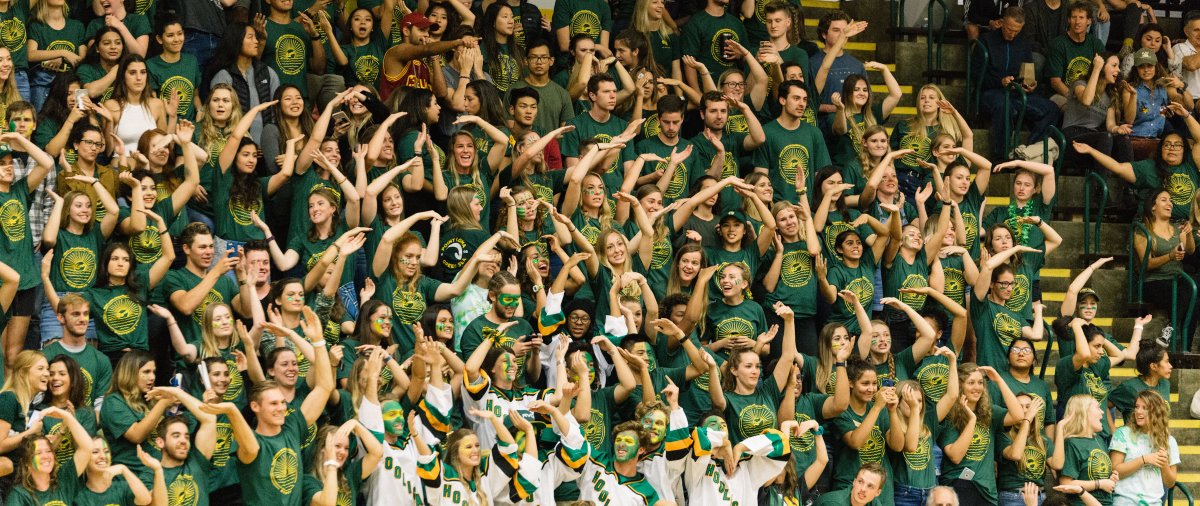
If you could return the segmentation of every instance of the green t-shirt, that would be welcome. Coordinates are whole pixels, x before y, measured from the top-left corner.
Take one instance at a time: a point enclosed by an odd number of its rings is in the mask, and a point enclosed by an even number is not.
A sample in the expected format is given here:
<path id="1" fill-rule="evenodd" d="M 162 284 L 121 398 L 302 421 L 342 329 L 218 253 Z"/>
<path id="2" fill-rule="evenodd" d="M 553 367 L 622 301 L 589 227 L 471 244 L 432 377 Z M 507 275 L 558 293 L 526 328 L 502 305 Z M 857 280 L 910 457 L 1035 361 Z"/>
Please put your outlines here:
<path id="1" fill-rule="evenodd" d="M 584 435 L 592 448 L 592 458 L 600 458 L 612 454 L 612 441 L 611 430 L 619 421 L 614 418 L 619 406 L 615 399 L 615 385 L 592 391 L 592 403 L 589 421 L 581 426 Z"/>
<path id="2" fill-rule="evenodd" d="M 216 174 L 213 191 L 209 198 L 214 204 L 214 234 L 223 239 L 244 242 L 266 238 L 263 232 L 253 224 L 250 215 L 257 214 L 260 219 L 266 220 L 264 204 L 268 198 L 268 187 L 270 176 L 256 178 L 261 191 L 254 202 L 235 202 L 231 197 L 233 185 L 237 183 L 233 171 L 240 170 L 232 166 L 224 173 Z"/>
<path id="3" fill-rule="evenodd" d="M 481 229 L 461 229 L 451 226 L 445 226 L 442 232 L 442 243 L 439 249 L 440 253 L 438 262 L 439 279 L 450 283 L 464 267 L 474 253 L 491 236 Z"/>
<path id="4" fill-rule="evenodd" d="M 862 176 L 860 159 L 862 135 L 868 125 L 866 115 L 860 112 L 847 115 L 846 130 L 845 134 L 835 136 L 831 147 L 833 162 L 844 167 L 848 165 L 853 164 L 858 167 L 858 174 Z M 885 124 L 887 118 L 883 115 L 882 101 L 880 100 L 872 104 L 871 109 L 875 124 Z M 840 93 L 841 89 L 836 91 Z M 857 192 L 861 192 L 860 188 Z"/>
<path id="5" fill-rule="evenodd" d="M 977 186 L 972 182 L 963 199 L 959 204 L 959 209 L 961 213 L 966 234 L 966 248 L 973 258 L 979 258 L 980 254 L 979 250 L 980 246 L 979 238 L 981 229 L 980 225 L 982 220 L 978 215 L 980 208 L 985 198 L 980 194 Z M 936 199 L 932 199 L 932 203 L 927 204 L 928 216 L 937 216 L 941 210 L 941 202 Z"/>
<path id="6" fill-rule="evenodd" d="M 33 21 L 28 25 L 29 33 L 28 39 L 36 42 L 40 50 L 64 50 L 78 54 L 78 48 L 86 44 L 85 31 L 84 25 L 76 19 L 68 18 L 63 29 L 58 30 L 38 21 Z M 64 60 L 61 64 L 66 65 L 66 71 L 71 71 L 74 67 Z"/>
<path id="7" fill-rule="evenodd" d="M 1195 165 L 1189 156 L 1185 156 L 1183 163 L 1173 166 L 1163 167 L 1163 174 L 1167 180 L 1163 181 L 1158 172 L 1157 165 L 1157 160 L 1150 159 L 1133 162 L 1132 166 L 1135 178 L 1133 188 L 1138 191 L 1142 198 L 1139 202 L 1143 202 L 1152 197 L 1151 193 L 1164 189 L 1169 193 L 1173 205 L 1171 218 L 1172 222 L 1189 220 L 1190 216 L 1193 197 L 1197 187 L 1200 183 L 1200 176 Z"/>
<path id="8" fill-rule="evenodd" d="M 3 238 L 0 242 L 0 252 L 12 268 L 20 275 L 19 289 L 26 289 L 41 285 L 40 267 L 34 263 L 32 234 L 28 219 L 28 204 L 30 193 L 27 178 L 21 178 L 13 183 L 8 192 L 0 192 L 0 221 Z"/>
<path id="9" fill-rule="evenodd" d="M 1105 51 L 1105 44 L 1093 35 L 1089 34 L 1082 43 L 1077 43 L 1064 33 L 1051 40 L 1045 70 L 1049 78 L 1060 78 L 1064 84 L 1069 85 L 1080 79 L 1086 80 L 1091 73 L 1094 56 Z"/>
<path id="10" fill-rule="evenodd" d="M 213 489 L 210 485 L 209 480 L 212 464 L 198 451 L 193 448 L 189 452 L 186 460 L 182 465 L 170 468 L 164 467 L 163 472 L 168 494 L 168 504 L 184 506 L 209 506 L 209 494 Z"/>
<path id="11" fill-rule="evenodd" d="M 75 473 L 76 469 L 72 461 L 72 465 L 59 466 L 56 485 L 45 491 L 31 491 L 18 484 L 10 489 L 5 500 L 5 506 L 61 506 L 78 504 L 77 500 L 77 493 L 82 483 L 80 476 Z"/>
<path id="12" fill-rule="evenodd" d="M 724 50 L 721 42 L 727 38 L 744 45 L 749 41 L 743 24 L 734 13 L 728 11 L 718 18 L 702 10 L 692 15 L 682 29 L 680 40 L 681 54 L 692 55 L 715 76 L 734 66 L 736 62 L 725 60 L 723 56 Z"/>
<path id="13" fill-rule="evenodd" d="M 54 289 L 59 292 L 79 292 L 91 287 L 96 282 L 98 257 L 106 242 L 100 226 L 93 223 L 89 230 L 81 234 L 72 233 L 64 227 L 60 228 L 56 240 L 54 260 L 51 267 L 50 278 Z"/>
<path id="14" fill-rule="evenodd" d="M 1061 357 L 1056 365 L 1054 382 L 1058 393 L 1058 399 L 1060 403 L 1065 404 L 1070 397 L 1082 394 L 1089 395 L 1095 399 L 1101 407 L 1106 407 L 1108 401 L 1111 361 L 1107 355 L 1102 356 L 1096 363 L 1075 369 L 1073 362 L 1073 354 Z M 1099 434 L 1107 439 L 1111 433 L 1111 428 L 1108 423 L 1108 416 L 1101 417 L 1102 429 Z"/>
<path id="15" fill-rule="evenodd" d="M 942 356 L 926 356 L 915 369 L 913 378 L 919 382 L 923 391 L 927 397 L 928 401 L 936 403 L 946 394 L 949 377 L 949 360 Z"/>
<path id="16" fill-rule="evenodd" d="M 100 428 L 104 433 L 110 447 L 113 464 L 122 464 L 126 466 L 136 475 L 149 474 L 148 468 L 143 465 L 137 455 L 137 445 L 124 438 L 125 433 L 135 424 L 140 422 L 146 417 L 146 412 L 138 412 L 131 408 L 124 397 L 116 392 L 106 396 L 99 416 Z M 143 449 L 156 458 L 160 458 L 160 449 L 156 445 L 155 441 L 158 436 L 157 427 L 154 427 L 143 442 Z"/>
<path id="17" fill-rule="evenodd" d="M 59 340 L 48 345 L 42 350 L 47 360 L 52 360 L 59 355 L 67 355 L 73 359 L 79 364 L 85 385 L 85 399 L 90 407 L 97 397 L 105 396 L 109 389 L 113 373 L 111 363 L 107 357 L 92 345 L 87 345 L 80 351 L 76 353 L 69 350 Z"/>
<path id="18" fill-rule="evenodd" d="M 121 476 L 116 476 L 108 488 L 102 492 L 95 492 L 88 487 L 86 477 L 82 480 L 73 504 L 81 506 L 106 506 L 134 504 L 134 495 L 127 481 Z"/>
<path id="19" fill-rule="evenodd" d="M 961 255 L 951 255 L 937 260 L 941 265 L 943 273 L 944 283 L 943 294 L 962 307 L 966 307 L 966 294 L 968 290 L 968 285 L 966 281 L 964 272 L 965 264 Z M 933 303 L 937 304 L 935 300 Z"/>
<path id="20" fill-rule="evenodd" d="M 28 70 L 28 64 L 27 27 L 30 20 L 30 0 L 16 0 L 11 2 L 7 10 L 0 13 L 0 32 L 4 32 L 0 42 L 10 50 L 15 70 Z"/>
<path id="21" fill-rule="evenodd" d="M 1127 421 L 1132 414 L 1137 396 L 1144 390 L 1154 390 L 1159 393 L 1169 407 L 1170 401 L 1170 380 L 1160 379 L 1155 387 L 1149 387 L 1141 377 L 1134 377 L 1121 383 L 1109 393 L 1108 399 Z"/>
<path id="22" fill-rule="evenodd" d="M 823 413 L 823 408 L 826 400 L 831 396 L 817 392 L 807 392 L 800 395 L 795 402 L 794 413 L 794 418 L 797 423 L 802 423 L 811 420 L 815 420 L 819 423 L 827 423 Z M 807 431 L 802 435 L 798 437 L 793 436 L 789 438 L 792 452 L 792 461 L 798 476 L 803 476 L 805 471 L 816 459 L 816 435 L 811 431 Z"/>
<path id="23" fill-rule="evenodd" d="M 260 449 L 254 460 L 247 464 L 238 459 L 236 466 L 245 504 L 267 504 L 283 506 L 300 506 L 305 503 L 302 493 L 301 477 L 304 463 L 301 453 L 301 446 L 307 435 L 307 423 L 301 410 L 293 410 L 287 416 L 279 433 L 273 436 L 266 436 L 254 433 Z"/>
<path id="24" fill-rule="evenodd" d="M 894 165 L 897 172 L 921 174 L 920 181 L 922 185 L 929 180 L 929 171 L 921 167 L 918 162 L 922 160 L 933 163 L 933 157 L 931 146 L 932 141 L 941 131 L 939 127 L 931 126 L 926 126 L 923 137 L 918 131 L 913 131 L 911 121 L 901 121 L 895 127 L 890 136 L 890 144 L 893 151 L 904 149 L 911 149 L 915 151 L 895 160 Z"/>
<path id="25" fill-rule="evenodd" d="M 1086 481 L 1110 479 L 1113 471 L 1113 466 L 1104 439 L 1099 433 L 1090 438 L 1076 437 L 1066 438 L 1064 452 L 1065 457 L 1062 469 L 1058 476 Z M 1113 502 L 1112 493 L 1100 489 L 1089 492 L 1104 506 L 1111 506 Z M 1071 499 L 1072 506 L 1083 506 L 1084 504 L 1078 497 L 1073 495 Z"/>
<path id="26" fill-rule="evenodd" d="M 336 205 L 344 210 L 344 204 L 340 187 L 334 181 L 318 176 L 314 166 L 302 174 L 295 175 L 288 179 L 288 183 L 291 187 L 293 196 L 291 209 L 288 238 L 293 238 L 307 234 L 312 225 L 308 212 L 309 198 L 319 188 L 324 188 L 332 192 L 337 198 Z M 339 227 L 345 223 L 343 222 L 334 224 Z"/>
<path id="27" fill-rule="evenodd" d="M 479 48 L 483 51 L 484 62 L 486 63 L 486 70 L 491 77 L 498 91 L 502 93 L 507 93 L 517 81 L 521 80 L 521 64 L 513 55 L 513 49 L 510 44 L 502 44 L 497 46 L 497 54 L 488 54 L 484 44 L 480 44 Z M 520 26 L 520 20 L 515 23 Z"/>
<path id="28" fill-rule="evenodd" d="M 854 431 L 861 425 L 874 404 L 873 402 L 867 404 L 865 411 L 861 414 L 855 412 L 854 407 L 849 407 L 838 416 L 832 419 L 828 425 L 829 439 L 833 442 L 830 453 L 833 458 L 832 489 L 850 488 L 862 464 L 875 463 L 882 465 L 889 477 L 893 476 L 891 464 L 886 457 L 887 447 L 885 436 L 890 428 L 890 415 L 886 409 L 881 410 L 868 438 L 859 449 L 853 449 L 845 443 L 844 436 Z M 893 505 L 893 479 L 885 480 L 883 491 L 878 500 L 885 506 Z"/>
<path id="29" fill-rule="evenodd" d="M 666 191 L 662 194 L 664 206 L 669 205 L 673 202 L 687 197 L 690 189 L 691 171 L 698 161 L 693 148 L 693 154 L 676 166 L 672 174 L 665 174 L 661 177 L 669 177 L 669 182 Z M 676 145 L 670 146 L 664 143 L 659 137 L 655 136 L 641 141 L 637 143 L 637 153 L 651 153 L 668 160 L 673 150 L 680 152 L 684 151 L 692 142 L 678 137 Z M 646 163 L 643 168 L 642 175 L 647 175 L 668 167 L 668 161 L 653 163 Z M 707 165 L 702 169 L 707 170 Z"/>
<path id="30" fill-rule="evenodd" d="M 677 34 L 671 33 L 664 35 L 659 31 L 644 32 L 649 41 L 652 54 L 655 62 L 669 74 L 675 61 L 680 60 L 682 56 Z"/>
<path id="31" fill-rule="evenodd" d="M 767 330 L 767 321 L 761 305 L 751 300 L 747 299 L 735 306 L 731 306 L 719 299 L 710 305 L 706 316 L 705 335 L 704 343 L 708 343 L 734 336 L 741 336 L 754 340 L 761 333 Z"/>
<path id="32" fill-rule="evenodd" d="M 766 168 L 770 175 L 775 201 L 797 202 L 799 197 L 796 188 L 796 179 L 798 174 L 803 174 L 809 195 L 813 191 L 815 171 L 831 164 L 830 156 L 821 131 L 817 127 L 801 122 L 796 129 L 786 129 L 776 120 L 763 126 L 767 141 L 754 152 L 753 166 Z"/>
<path id="33" fill-rule="evenodd" d="M 731 443 L 736 444 L 746 439 L 760 434 L 767 430 L 778 426 L 776 412 L 782 396 L 782 390 L 777 384 L 773 375 L 768 374 L 751 394 L 742 395 L 732 391 L 725 392 L 726 399 L 725 418 L 730 421 L 729 428 L 729 435 Z"/>
<path id="34" fill-rule="evenodd" d="M 482 150 L 475 153 L 479 162 L 477 171 L 478 181 L 475 174 L 469 173 L 465 174 L 452 170 L 442 170 L 442 176 L 448 190 L 462 186 L 468 187 L 474 191 L 475 197 L 483 205 L 479 218 L 481 227 L 485 230 L 491 230 L 491 216 L 493 208 L 493 200 L 491 196 L 493 173 L 487 161 L 487 151 Z M 484 139 L 476 136 L 477 144 Z M 490 139 L 486 139 L 489 150 L 491 143 Z M 500 221 L 506 224 L 506 217 Z"/>
<path id="35" fill-rule="evenodd" d="M 196 88 L 202 80 L 199 65 L 195 57 L 187 52 L 182 52 L 178 61 L 171 63 L 165 61 L 161 55 L 148 59 L 146 63 L 151 80 L 152 89 L 157 91 L 159 97 L 166 102 L 170 101 L 172 94 L 179 94 L 181 98 L 178 105 L 178 115 L 179 119 L 193 120 L 196 112 L 195 104 Z"/>
<path id="36" fill-rule="evenodd" d="M 814 274 L 814 257 L 809 253 L 807 243 L 803 240 L 793 242 L 785 242 L 783 246 L 783 258 L 778 282 L 774 290 L 767 292 L 765 302 L 766 307 L 772 306 L 775 302 L 783 302 L 792 308 L 797 318 L 806 318 L 815 316 L 817 312 L 818 282 Z"/>
<path id="37" fill-rule="evenodd" d="M 555 81 L 551 80 L 544 86 L 535 86 L 530 84 L 524 79 L 519 79 L 512 86 L 509 91 L 522 88 L 530 88 L 538 92 L 538 110 L 533 125 L 534 130 L 543 135 L 571 121 L 575 116 L 574 103 L 565 88 Z M 505 103 L 509 103 L 506 98 Z"/>
<path id="38" fill-rule="evenodd" d="M 399 285 L 389 269 L 375 279 L 377 288 L 374 298 L 387 304 L 392 308 L 393 328 L 393 336 L 398 345 L 402 360 L 411 355 L 415 341 L 412 325 L 419 322 L 428 304 L 436 303 L 436 293 L 443 283 L 427 276 L 421 276 L 417 281 L 413 290 L 408 292 L 407 282 L 404 286 Z"/>
<path id="39" fill-rule="evenodd" d="M 602 142 L 610 142 L 614 136 L 621 134 L 627 126 L 627 122 L 613 114 L 606 122 L 597 122 L 588 111 L 576 116 L 570 123 L 575 126 L 575 130 L 565 133 L 561 138 L 559 144 L 561 153 L 564 158 L 573 157 L 577 158 L 582 156 L 579 147 L 581 141 L 591 138 L 595 138 Z M 602 176 L 609 196 L 619 190 L 623 180 L 623 162 L 634 160 L 637 156 L 633 143 L 629 143 L 619 154 L 613 164 L 606 168 L 594 168 L 594 172 L 599 172 Z"/>
<path id="40" fill-rule="evenodd" d="M 69 431 L 60 418 L 43 418 L 43 435 L 58 437 L 58 444 L 55 450 L 56 461 L 61 465 L 73 465 L 73 459 L 76 448 L 74 440 Z M 86 406 L 75 408 L 74 415 L 76 419 L 88 433 L 93 435 L 98 433 L 98 421 L 92 404 Z"/>
<path id="41" fill-rule="evenodd" d="M 852 226 L 853 222 L 860 217 L 863 213 L 856 209 L 848 208 L 843 212 L 832 208 L 828 213 L 825 228 L 819 232 L 824 242 L 822 250 L 825 254 L 827 259 L 834 259 L 838 256 L 835 246 L 837 236 L 843 232 L 853 230 L 857 232 L 860 239 L 864 242 L 863 246 L 864 256 L 871 255 L 871 250 L 865 242 L 870 237 L 876 235 L 873 229 L 867 224 L 863 224 L 856 227 Z"/>
<path id="42" fill-rule="evenodd" d="M 86 84 L 99 80 L 105 77 L 108 71 L 98 64 L 89 64 L 85 63 L 80 65 L 77 70 L 77 75 L 79 76 L 81 83 Z M 112 98 L 113 90 L 113 86 L 111 85 L 100 95 L 99 99 L 93 98 L 93 102 L 102 102 Z"/>
<path id="43" fill-rule="evenodd" d="M 861 305 L 865 308 L 869 307 L 875 296 L 874 276 L 877 269 L 874 256 L 869 250 L 865 250 L 857 266 L 852 268 L 840 261 L 833 261 L 829 267 L 827 278 L 829 283 L 839 290 L 850 290 L 857 295 Z M 836 322 L 844 326 L 850 334 L 859 334 L 860 330 L 854 307 L 840 298 L 831 305 L 829 322 Z"/>
<path id="44" fill-rule="evenodd" d="M 739 175 L 739 160 L 743 155 L 744 140 L 749 134 L 745 131 L 731 131 L 727 128 L 720 138 L 724 149 L 724 161 L 719 180 Z M 689 193 L 695 182 L 708 173 L 716 154 L 716 150 L 712 143 L 702 133 L 690 140 L 693 146 L 693 160 L 689 176 L 688 187 Z M 718 212 L 723 212 L 730 210 L 741 210 L 743 202 L 741 197 L 733 187 L 726 187 L 720 192 Z"/>
<path id="45" fill-rule="evenodd" d="M 153 219 L 148 219 L 145 230 L 135 235 L 127 238 L 128 243 L 139 268 L 147 269 L 155 262 L 161 258 L 163 254 L 161 232 Z M 180 215 L 173 214 L 173 197 L 169 197 L 155 204 L 153 211 L 161 216 L 167 225 L 167 232 L 177 238 L 189 221 L 186 219 L 178 219 Z M 123 206 L 119 208 L 119 220 L 123 220 L 131 216 L 132 211 L 129 207 Z"/>
<path id="46" fill-rule="evenodd" d="M 152 25 L 147 17 L 138 13 L 129 12 L 126 16 L 123 21 L 129 31 L 135 39 L 144 35 L 151 35 L 152 31 Z M 85 38 L 90 41 L 106 24 L 104 16 L 100 16 L 92 20 L 87 26 L 85 34 Z"/>
<path id="47" fill-rule="evenodd" d="M 173 313 L 187 342 L 198 342 L 201 338 L 201 325 L 206 308 L 212 303 L 222 303 L 231 304 L 235 296 L 239 294 L 238 284 L 227 276 L 220 276 L 209 292 L 191 314 L 182 314 L 172 306 Z M 200 284 L 203 278 L 193 273 L 185 267 L 169 271 L 162 282 L 164 296 L 169 300 L 170 295 L 178 291 L 187 291 Z"/>
<path id="48" fill-rule="evenodd" d="M 310 272 L 322 258 L 328 248 L 346 231 L 344 224 L 338 223 L 335 227 L 333 232 L 328 238 L 311 241 L 307 232 L 290 236 L 287 249 L 295 251 L 299 254 L 299 265 L 304 266 L 304 272 Z M 358 260 L 357 255 L 351 255 L 346 258 L 339 286 L 344 286 L 352 283 Z"/>
<path id="49" fill-rule="evenodd" d="M 362 483 L 362 460 L 347 460 L 344 465 L 342 474 L 344 478 L 339 484 L 337 498 L 335 504 L 339 506 L 353 506 L 356 502 Z M 310 473 L 305 473 L 303 477 L 302 503 L 308 503 L 315 495 L 323 490 L 323 484 L 321 479 L 314 476 Z"/>
<path id="50" fill-rule="evenodd" d="M 108 354 L 114 354 L 126 348 L 149 351 L 148 317 L 149 313 L 145 306 L 150 291 L 146 288 L 148 281 L 144 273 L 133 272 L 133 276 L 137 276 L 140 288 L 138 293 L 131 296 L 128 285 L 120 285 L 90 288 L 81 293 L 88 302 L 92 318 L 96 323 L 99 351 Z"/>
<path id="51" fill-rule="evenodd" d="M 922 428 L 916 451 L 912 452 L 888 452 L 892 467 L 895 472 L 895 481 L 914 487 L 925 489 L 929 489 L 937 485 L 936 463 L 932 456 L 932 449 L 937 443 L 937 439 L 940 423 L 937 419 L 937 409 L 935 403 L 926 403 L 923 412 Z M 907 430 L 915 430 L 912 426 Z"/>
<path id="52" fill-rule="evenodd" d="M 349 63 L 342 72 L 347 88 L 358 84 L 365 84 L 374 88 L 378 86 L 378 82 L 382 67 L 383 57 L 386 51 L 386 47 L 381 34 L 377 31 L 372 33 L 370 41 L 366 44 L 358 46 L 351 44 L 341 44 L 341 50 L 346 56 Z"/>
<path id="53" fill-rule="evenodd" d="M 942 461 L 941 474 L 939 480 L 942 485 L 950 485 L 969 469 L 975 474 L 969 481 L 974 485 L 979 493 L 992 504 L 996 504 L 998 500 L 995 466 L 997 444 L 996 437 L 1005 430 L 1004 421 L 1008 410 L 998 405 L 991 405 L 991 425 L 984 425 L 978 422 L 974 425 L 972 438 L 966 454 L 958 464 L 947 458 Z M 962 432 L 948 420 L 940 427 L 939 444 L 944 447 L 954 443 Z"/>
<path id="54" fill-rule="evenodd" d="M 901 254 L 896 254 L 890 267 L 884 266 L 883 271 L 883 279 L 884 297 L 894 297 L 918 312 L 924 309 L 927 297 L 926 295 L 900 292 L 901 288 L 920 288 L 929 286 L 930 267 L 926 260 L 926 250 L 920 249 L 912 263 L 907 262 Z M 899 311 L 889 308 L 884 311 L 888 315 Z M 903 320 L 909 319 L 904 315 Z"/>
<path id="55" fill-rule="evenodd" d="M 512 347 L 519 338 L 535 333 L 533 328 L 526 319 L 517 317 L 511 319 L 517 323 L 503 333 L 498 333 L 496 328 L 500 325 L 491 321 L 486 313 L 474 319 L 463 332 L 460 342 L 459 356 L 468 357 L 486 340 L 492 341 L 494 345 Z M 526 355 L 517 356 L 518 378 L 522 378 L 525 370 Z"/>
<path id="56" fill-rule="evenodd" d="M 1008 369 L 1007 350 L 1013 339 L 1020 337 L 1022 328 L 1028 325 L 1021 316 L 1004 305 L 993 302 L 989 296 L 980 301 L 972 296 L 970 303 L 971 322 L 975 332 L 977 354 L 976 361 L 979 365 L 990 366 L 1000 370 Z"/>
<path id="57" fill-rule="evenodd" d="M 551 21 L 551 32 L 557 32 L 559 28 L 567 27 L 569 38 L 573 38 L 577 34 L 587 34 L 598 44 L 601 40 L 601 31 L 611 31 L 613 23 L 610 7 L 608 3 L 600 0 L 567 0 L 555 4 Z M 517 23 L 521 23 L 518 18 Z"/>
<path id="58" fill-rule="evenodd" d="M 997 486 L 1000 491 L 1019 492 L 1026 482 L 1036 483 L 1040 487 L 1044 485 L 1047 474 L 1047 458 L 1053 454 L 1054 448 L 1054 441 L 1050 438 L 1042 437 L 1044 449 L 1038 447 L 1030 443 L 1032 435 L 1027 439 L 1026 446 L 1023 452 L 1024 469 L 1015 461 L 1010 460 L 1003 455 L 1004 450 L 1013 444 L 1013 440 L 1007 429 L 998 433 L 997 458 L 998 465 L 997 478 Z"/>
<path id="59" fill-rule="evenodd" d="M 302 96 L 308 96 L 307 83 L 309 48 L 308 44 L 311 38 L 300 23 L 293 21 L 286 24 L 280 24 L 268 18 L 266 24 L 267 35 L 266 46 L 262 59 L 267 65 L 276 70 L 281 85 L 294 85 L 300 90 Z"/>
<path id="60" fill-rule="evenodd" d="M 1049 384 L 1031 372 L 1028 383 L 1023 383 L 1013 377 L 1007 369 L 997 370 L 1005 383 L 1015 395 L 1026 394 L 1040 397 L 1044 402 L 1041 415 L 1045 426 L 1051 426 L 1058 420 Z M 1000 390 L 993 381 L 987 383 L 989 398 L 998 400 L 1002 398 Z"/>

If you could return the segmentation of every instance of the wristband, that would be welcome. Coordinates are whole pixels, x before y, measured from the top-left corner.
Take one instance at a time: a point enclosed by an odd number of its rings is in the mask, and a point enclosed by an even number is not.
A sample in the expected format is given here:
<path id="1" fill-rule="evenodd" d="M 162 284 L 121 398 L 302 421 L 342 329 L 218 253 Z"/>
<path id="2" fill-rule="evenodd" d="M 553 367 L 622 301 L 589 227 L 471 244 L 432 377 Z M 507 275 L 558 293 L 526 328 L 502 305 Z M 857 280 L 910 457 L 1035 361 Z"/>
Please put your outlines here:
<path id="1" fill-rule="evenodd" d="M 837 367 L 846 367 L 846 362 L 835 362 L 834 365 L 835 369 Z"/>
<path id="2" fill-rule="evenodd" d="M 266 237 L 265 240 L 267 242 L 274 242 L 275 240 L 275 236 L 273 235 Z"/>
<path id="3" fill-rule="evenodd" d="M 1144 325 L 1135 325 L 1134 328 L 1134 330 L 1142 330 L 1144 329 Z"/>
<path id="4" fill-rule="evenodd" d="M 335 460 L 327 460 L 323 462 L 323 466 L 331 466 L 335 468 L 340 468 L 340 464 Z"/>

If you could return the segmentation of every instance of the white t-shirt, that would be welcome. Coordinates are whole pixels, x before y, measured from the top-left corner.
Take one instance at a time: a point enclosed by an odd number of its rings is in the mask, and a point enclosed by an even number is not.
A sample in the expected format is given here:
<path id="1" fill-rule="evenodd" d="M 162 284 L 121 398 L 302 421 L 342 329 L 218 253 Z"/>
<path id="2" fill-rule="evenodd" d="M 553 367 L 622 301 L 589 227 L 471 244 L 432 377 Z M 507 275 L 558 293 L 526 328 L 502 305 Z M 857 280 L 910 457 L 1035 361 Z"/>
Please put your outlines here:
<path id="1" fill-rule="evenodd" d="M 1184 69 L 1182 73 L 1182 77 L 1187 87 L 1187 91 L 1191 93 L 1194 99 L 1200 98 L 1200 70 L 1190 71 Z M 1174 55 L 1181 60 L 1185 57 L 1197 54 L 1198 50 L 1189 41 L 1185 41 L 1173 46 Z"/>
<path id="2" fill-rule="evenodd" d="M 1160 469 L 1154 466 L 1142 466 L 1139 470 L 1129 475 L 1121 476 L 1115 487 L 1113 495 L 1113 506 L 1135 506 L 1161 503 L 1165 493 Z M 1110 446 L 1110 450 L 1124 453 L 1126 462 L 1154 453 L 1149 435 L 1134 432 L 1126 425 L 1115 430 Z M 1169 465 L 1178 465 L 1181 461 L 1177 442 L 1173 436 L 1168 436 Z"/>

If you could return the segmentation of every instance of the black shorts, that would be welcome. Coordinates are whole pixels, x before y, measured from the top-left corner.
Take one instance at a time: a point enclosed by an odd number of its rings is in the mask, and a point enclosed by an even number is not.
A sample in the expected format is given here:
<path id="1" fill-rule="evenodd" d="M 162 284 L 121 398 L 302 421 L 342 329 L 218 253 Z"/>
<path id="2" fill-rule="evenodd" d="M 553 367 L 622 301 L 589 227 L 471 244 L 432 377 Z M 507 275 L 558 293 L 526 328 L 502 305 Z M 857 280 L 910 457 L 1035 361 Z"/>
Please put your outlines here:
<path id="1" fill-rule="evenodd" d="M 41 286 L 37 286 L 17 291 L 10 308 L 10 315 L 13 317 L 29 317 L 35 314 L 38 291 L 41 290 Z"/>

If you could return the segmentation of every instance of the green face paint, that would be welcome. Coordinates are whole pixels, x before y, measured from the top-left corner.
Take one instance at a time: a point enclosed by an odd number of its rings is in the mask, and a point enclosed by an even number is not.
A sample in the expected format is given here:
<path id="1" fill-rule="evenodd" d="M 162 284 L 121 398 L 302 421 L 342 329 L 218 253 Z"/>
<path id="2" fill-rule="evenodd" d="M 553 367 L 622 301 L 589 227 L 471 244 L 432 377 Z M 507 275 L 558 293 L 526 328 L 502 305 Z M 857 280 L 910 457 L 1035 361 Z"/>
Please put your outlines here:
<path id="1" fill-rule="evenodd" d="M 660 411 L 656 410 L 648 412 L 641 420 L 641 423 L 644 428 L 651 433 L 651 441 L 655 444 L 661 443 L 665 438 L 668 423 L 666 415 Z"/>
<path id="2" fill-rule="evenodd" d="M 400 403 L 393 401 L 387 401 L 382 406 L 384 426 L 386 433 L 395 436 L 400 436 L 404 434 L 406 428 L 405 414 Z"/>
<path id="3" fill-rule="evenodd" d="M 518 217 L 518 219 L 523 220 L 525 219 L 526 215 L 526 210 L 524 206 L 522 205 L 517 205 L 516 208 L 516 213 Z"/>
<path id="4" fill-rule="evenodd" d="M 436 322 L 435 327 L 435 331 L 439 333 L 443 332 L 447 329 L 447 324 L 444 322 L 438 321 L 440 322 Z"/>
<path id="5" fill-rule="evenodd" d="M 626 462 L 637 459 L 640 446 L 639 438 L 635 432 L 626 431 L 618 434 L 614 439 L 613 451 L 617 462 Z"/>
<path id="6" fill-rule="evenodd" d="M 520 298 L 521 298 L 519 294 L 498 294 L 497 301 L 501 306 L 509 308 L 513 308 L 517 307 L 520 303 Z"/>
<path id="7" fill-rule="evenodd" d="M 703 425 L 706 429 L 716 431 L 727 432 L 728 425 L 723 418 L 715 416 L 710 416 L 704 420 Z"/>

